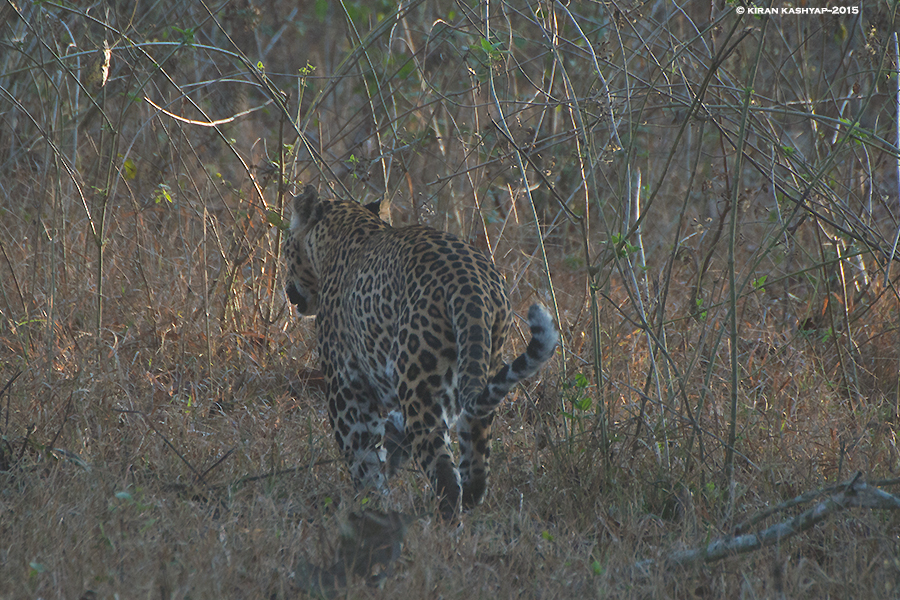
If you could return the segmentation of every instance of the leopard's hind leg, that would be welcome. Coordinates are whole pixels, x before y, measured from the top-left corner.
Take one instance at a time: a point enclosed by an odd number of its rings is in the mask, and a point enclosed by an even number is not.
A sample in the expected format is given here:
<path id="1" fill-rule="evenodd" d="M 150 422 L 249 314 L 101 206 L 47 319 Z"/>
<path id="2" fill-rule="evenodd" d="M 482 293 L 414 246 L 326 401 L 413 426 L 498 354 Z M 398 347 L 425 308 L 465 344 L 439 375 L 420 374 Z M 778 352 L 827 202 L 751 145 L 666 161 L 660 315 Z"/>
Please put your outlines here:
<path id="1" fill-rule="evenodd" d="M 483 417 L 474 417 L 464 412 L 460 417 L 457 423 L 457 428 L 460 451 L 460 461 L 459 468 L 462 492 L 462 509 L 467 510 L 479 505 L 484 497 L 490 472 L 489 463 L 491 448 L 491 436 L 493 413 Z"/>
<path id="2" fill-rule="evenodd" d="M 385 419 L 379 414 L 379 408 L 371 388 L 364 382 L 358 379 L 350 379 L 344 386 L 335 381 L 329 387 L 329 416 L 339 449 L 349 467 L 352 479 L 357 489 L 373 488 L 383 492 L 386 488 L 383 468 L 386 458 L 386 452 L 383 446 L 385 430 Z"/>

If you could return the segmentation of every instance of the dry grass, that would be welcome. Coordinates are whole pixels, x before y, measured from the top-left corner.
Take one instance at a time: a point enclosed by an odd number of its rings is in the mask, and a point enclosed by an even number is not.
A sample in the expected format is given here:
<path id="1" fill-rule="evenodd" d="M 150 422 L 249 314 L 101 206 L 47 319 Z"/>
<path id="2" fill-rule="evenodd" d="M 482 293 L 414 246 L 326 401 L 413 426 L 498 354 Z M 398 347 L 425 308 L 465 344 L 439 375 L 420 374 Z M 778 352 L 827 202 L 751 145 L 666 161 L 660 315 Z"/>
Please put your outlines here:
<path id="1" fill-rule="evenodd" d="M 292 318 L 280 286 L 277 223 L 292 184 L 311 182 L 363 201 L 390 197 L 395 223 L 422 222 L 455 231 L 491 253 L 507 279 L 517 311 L 539 298 L 557 308 L 565 347 L 540 377 L 501 408 L 489 498 L 455 529 L 422 517 L 409 528 L 402 556 L 382 588 L 352 585 L 347 597 L 515 598 L 894 598 L 900 594 L 900 520 L 895 512 L 851 510 L 775 547 L 708 565 L 636 572 L 631 566 L 726 535 L 759 510 L 861 473 L 871 482 L 897 475 L 900 353 L 900 270 L 888 260 L 898 229 L 896 2 L 857 2 L 861 15 L 736 17 L 735 4 L 702 2 L 525 3 L 406 3 L 398 20 L 390 3 L 236 1 L 213 13 L 200 3 L 166 0 L 137 11 L 128 3 L 5 3 L 0 11 L 0 385 L 0 482 L 0 598 L 157 597 L 295 597 L 297 564 L 328 564 L 335 550 L 338 518 L 364 504 L 418 512 L 431 502 L 422 478 L 412 472 L 394 481 L 391 498 L 357 498 L 337 457 L 316 383 L 313 323 Z M 800 506 L 769 517 L 764 526 L 804 509 Z M 507 352 L 521 350 L 524 338 L 516 333 Z"/>

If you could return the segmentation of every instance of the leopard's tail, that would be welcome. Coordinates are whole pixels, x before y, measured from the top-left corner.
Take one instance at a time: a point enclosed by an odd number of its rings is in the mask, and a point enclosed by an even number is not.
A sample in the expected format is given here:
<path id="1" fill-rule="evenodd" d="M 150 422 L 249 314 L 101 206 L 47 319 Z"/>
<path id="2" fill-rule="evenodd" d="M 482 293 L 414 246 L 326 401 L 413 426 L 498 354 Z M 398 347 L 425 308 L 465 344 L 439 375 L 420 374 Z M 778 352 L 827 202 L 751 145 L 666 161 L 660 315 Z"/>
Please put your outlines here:
<path id="1" fill-rule="evenodd" d="M 552 356 L 559 341 L 559 335 L 549 311 L 540 303 L 530 306 L 528 314 L 528 321 L 532 336 L 525 352 L 516 358 L 512 363 L 506 364 L 489 380 L 475 403 L 465 408 L 472 417 L 484 417 L 494 411 L 513 386 L 537 373 L 540 369 Z"/>

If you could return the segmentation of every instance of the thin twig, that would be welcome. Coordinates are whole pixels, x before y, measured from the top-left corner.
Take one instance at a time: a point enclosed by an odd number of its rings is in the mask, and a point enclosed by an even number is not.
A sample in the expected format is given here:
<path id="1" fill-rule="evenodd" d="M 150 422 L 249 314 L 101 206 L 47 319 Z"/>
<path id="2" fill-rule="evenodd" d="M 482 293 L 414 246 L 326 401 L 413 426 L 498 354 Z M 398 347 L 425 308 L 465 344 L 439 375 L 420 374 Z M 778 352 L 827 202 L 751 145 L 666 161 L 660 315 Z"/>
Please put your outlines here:
<path id="1" fill-rule="evenodd" d="M 164 442 L 184 463 L 194 474 L 198 482 L 203 482 L 203 476 L 178 450 L 154 425 L 147 414 L 141 411 L 125 409 L 114 409 L 115 412 L 126 414 L 136 414 L 144 418 L 149 428 L 161 438 Z"/>

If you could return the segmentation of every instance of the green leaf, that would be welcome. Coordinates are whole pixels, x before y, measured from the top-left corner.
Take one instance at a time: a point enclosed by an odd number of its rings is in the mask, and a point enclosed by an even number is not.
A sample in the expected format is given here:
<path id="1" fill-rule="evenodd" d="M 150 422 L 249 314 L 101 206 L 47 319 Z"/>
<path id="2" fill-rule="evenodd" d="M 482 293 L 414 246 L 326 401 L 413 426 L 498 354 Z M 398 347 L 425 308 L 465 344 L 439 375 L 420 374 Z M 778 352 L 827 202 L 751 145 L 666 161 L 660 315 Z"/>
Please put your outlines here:
<path id="1" fill-rule="evenodd" d="M 173 201 L 172 197 L 169 192 L 169 186 L 162 183 L 158 185 L 154 195 L 154 202 L 159 205 L 163 200 L 171 204 Z"/>
<path id="2" fill-rule="evenodd" d="M 574 385 L 579 388 L 583 389 L 588 387 L 590 385 L 590 381 L 588 379 L 584 374 L 579 372 L 575 374 L 574 379 L 575 380 Z"/>
<path id="3" fill-rule="evenodd" d="M 43 564 L 33 561 L 28 564 L 33 573 L 42 573 L 46 572 L 46 568 Z"/>
<path id="4" fill-rule="evenodd" d="M 138 531 L 143 534 L 155 524 L 159 519 L 157 518 L 151 518 L 146 520 L 142 526 Z"/>
<path id="5" fill-rule="evenodd" d="M 307 61 L 306 66 L 299 69 L 298 72 L 301 77 L 305 77 L 310 75 L 314 72 L 316 67 Z"/>
<path id="6" fill-rule="evenodd" d="M 328 14 L 329 0 L 316 0 L 314 7 L 314 13 L 318 21 L 324 22 Z"/>
<path id="7" fill-rule="evenodd" d="M 499 60 L 503 53 L 502 46 L 502 42 L 499 41 L 492 43 L 486 38 L 481 38 L 480 43 L 481 47 L 490 60 Z"/>
<path id="8" fill-rule="evenodd" d="M 592 401 L 590 397 L 585 397 L 573 402 L 574 407 L 582 411 L 588 411 L 591 407 Z"/>
<path id="9" fill-rule="evenodd" d="M 268 210 L 266 213 L 266 219 L 269 224 L 278 228 L 282 230 L 288 230 L 288 225 L 285 221 L 276 211 L 272 210 Z"/>
<path id="10" fill-rule="evenodd" d="M 192 46 L 194 42 L 195 34 L 195 28 L 188 28 L 182 29 L 173 26 L 172 29 L 173 30 L 181 35 L 181 44 L 188 46 Z"/>

